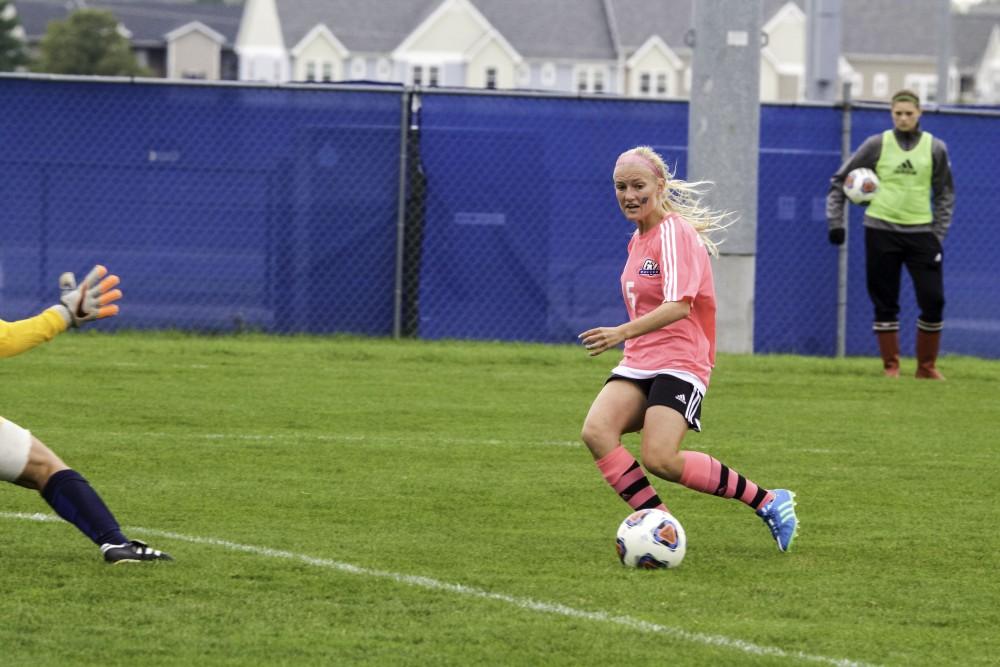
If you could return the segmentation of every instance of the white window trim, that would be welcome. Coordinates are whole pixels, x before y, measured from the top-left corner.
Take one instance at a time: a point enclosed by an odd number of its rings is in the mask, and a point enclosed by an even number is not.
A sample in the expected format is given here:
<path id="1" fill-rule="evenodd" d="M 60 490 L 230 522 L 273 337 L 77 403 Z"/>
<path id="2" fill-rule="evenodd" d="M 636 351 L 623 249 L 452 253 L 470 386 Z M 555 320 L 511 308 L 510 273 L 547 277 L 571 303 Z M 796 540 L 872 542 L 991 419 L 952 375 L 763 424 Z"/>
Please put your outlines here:
<path id="1" fill-rule="evenodd" d="M 883 72 L 876 72 L 872 78 L 872 94 L 876 97 L 887 97 L 889 94 L 889 77 L 887 73 Z"/>
<path id="2" fill-rule="evenodd" d="M 557 78 L 557 69 L 555 64 L 551 62 L 544 62 L 540 68 L 540 81 L 543 87 L 552 87 L 556 84 Z"/>
<path id="3" fill-rule="evenodd" d="M 921 102 L 925 103 L 930 100 L 931 93 L 934 92 L 936 98 L 937 86 L 937 74 L 908 74 L 904 76 L 904 88 L 912 90 L 916 93 Z"/>
<path id="4" fill-rule="evenodd" d="M 591 93 L 595 92 L 594 86 L 597 72 L 601 72 L 604 88 L 603 92 L 607 92 L 610 72 L 606 66 L 598 64 L 574 65 L 572 78 L 573 84 L 573 92 L 580 92 Z M 580 90 L 579 84 L 582 79 L 585 83 L 584 89 Z"/>
<path id="5" fill-rule="evenodd" d="M 357 55 L 356 57 L 352 58 L 350 64 L 350 74 L 352 79 L 362 79 L 366 77 L 367 73 L 367 64 L 364 58 Z"/>

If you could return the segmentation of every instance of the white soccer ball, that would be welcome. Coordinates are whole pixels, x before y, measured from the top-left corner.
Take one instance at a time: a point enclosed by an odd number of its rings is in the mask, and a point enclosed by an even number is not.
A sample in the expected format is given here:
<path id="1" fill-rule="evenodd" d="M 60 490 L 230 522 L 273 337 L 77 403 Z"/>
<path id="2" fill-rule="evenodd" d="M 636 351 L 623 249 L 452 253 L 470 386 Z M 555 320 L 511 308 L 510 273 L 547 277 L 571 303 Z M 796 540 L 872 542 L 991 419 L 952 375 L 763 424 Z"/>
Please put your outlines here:
<path id="1" fill-rule="evenodd" d="M 685 532 L 679 521 L 668 512 L 657 509 L 638 510 L 626 517 L 618 528 L 616 542 L 617 552 L 622 563 L 627 566 L 643 569 L 673 568 L 680 565 L 686 553 L 686 537 Z"/>
<path id="2" fill-rule="evenodd" d="M 843 190 L 847 197 L 855 204 L 861 205 L 871 202 L 877 194 L 879 187 L 879 178 L 873 170 L 866 168 L 857 168 L 848 173 L 843 184 Z"/>

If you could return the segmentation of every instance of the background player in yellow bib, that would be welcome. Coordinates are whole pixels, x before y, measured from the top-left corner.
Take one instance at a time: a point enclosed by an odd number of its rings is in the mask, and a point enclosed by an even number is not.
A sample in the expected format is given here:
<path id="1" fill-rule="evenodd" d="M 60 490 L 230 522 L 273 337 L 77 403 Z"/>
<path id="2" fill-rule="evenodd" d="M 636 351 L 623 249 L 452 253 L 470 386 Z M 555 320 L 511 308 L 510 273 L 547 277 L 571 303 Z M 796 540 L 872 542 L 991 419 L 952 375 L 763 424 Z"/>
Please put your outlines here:
<path id="1" fill-rule="evenodd" d="M 826 203 L 829 241 L 838 246 L 845 240 L 843 182 L 848 172 L 860 167 L 872 168 L 880 179 L 879 191 L 866 210 L 863 222 L 865 234 L 867 290 L 874 306 L 873 330 L 877 336 L 885 375 L 895 377 L 899 375 L 899 295 L 902 266 L 906 266 L 913 282 L 920 313 L 917 321 L 916 378 L 944 380 L 936 365 L 943 326 L 944 293 L 943 278 L 943 242 L 951 222 L 955 196 L 947 147 L 943 141 L 920 129 L 919 122 L 921 114 L 919 98 L 911 90 L 901 90 L 892 96 L 891 112 L 894 128 L 868 138 L 832 177 Z"/>
<path id="2" fill-rule="evenodd" d="M 0 417 L 0 480 L 37 490 L 58 515 L 74 525 L 99 547 L 105 560 L 111 563 L 172 560 L 170 556 L 139 541 L 127 539 L 122 533 L 118 522 L 97 493 L 82 475 L 70 468 L 51 450 L 28 431 L 13 422 Z M 12 322 L 0 321 L 0 357 L 11 357 L 50 340 L 68 328 L 118 314 L 118 306 L 112 303 L 121 298 L 118 276 L 109 275 L 105 267 L 97 265 L 78 285 L 73 273 L 65 273 L 60 277 L 61 301 L 34 317 Z"/>

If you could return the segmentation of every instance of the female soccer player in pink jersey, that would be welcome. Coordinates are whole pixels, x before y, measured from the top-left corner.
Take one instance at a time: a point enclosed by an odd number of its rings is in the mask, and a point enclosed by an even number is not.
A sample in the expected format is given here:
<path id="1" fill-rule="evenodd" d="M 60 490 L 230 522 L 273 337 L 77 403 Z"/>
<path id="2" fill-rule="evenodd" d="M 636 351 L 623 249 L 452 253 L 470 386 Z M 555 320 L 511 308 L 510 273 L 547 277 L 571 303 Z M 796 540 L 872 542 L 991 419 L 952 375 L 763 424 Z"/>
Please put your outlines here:
<path id="1" fill-rule="evenodd" d="M 633 509 L 665 508 L 636 459 L 621 445 L 621 434 L 641 431 L 641 457 L 644 468 L 658 477 L 701 492 L 736 499 L 751 507 L 766 523 L 781 552 L 789 552 L 797 531 L 794 493 L 783 489 L 767 490 L 707 454 L 680 448 L 688 429 L 700 430 L 701 407 L 715 361 L 716 303 L 710 257 L 718 252 L 708 233 L 720 229 L 729 215 L 707 209 L 698 200 L 702 184 L 674 180 L 659 154 L 644 145 L 620 154 L 613 175 L 619 207 L 636 229 L 628 245 L 628 256 L 620 283 L 630 321 L 617 326 L 592 328 L 578 336 L 592 357 L 624 342 L 624 356 L 592 404 L 581 434 L 606 481 Z"/>

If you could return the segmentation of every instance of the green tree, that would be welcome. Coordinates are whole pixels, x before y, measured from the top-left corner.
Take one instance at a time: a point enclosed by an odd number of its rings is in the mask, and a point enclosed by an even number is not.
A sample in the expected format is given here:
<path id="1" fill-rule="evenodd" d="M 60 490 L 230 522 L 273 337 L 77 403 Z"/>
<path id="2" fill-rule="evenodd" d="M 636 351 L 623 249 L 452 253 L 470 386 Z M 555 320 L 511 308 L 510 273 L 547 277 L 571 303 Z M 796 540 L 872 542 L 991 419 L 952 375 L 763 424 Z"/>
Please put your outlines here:
<path id="1" fill-rule="evenodd" d="M 11 71 L 22 65 L 26 65 L 28 61 L 23 41 L 15 35 L 13 31 L 19 24 L 18 17 L 12 12 L 9 0 L 0 0 L 0 71 Z"/>
<path id="2" fill-rule="evenodd" d="M 112 76 L 119 75 L 145 75 L 149 72 L 138 65 L 131 50 L 129 41 L 118 32 L 118 21 L 110 11 L 83 9 L 74 12 L 66 20 L 50 22 L 40 45 L 40 56 L 32 69 L 37 72 Z"/>

